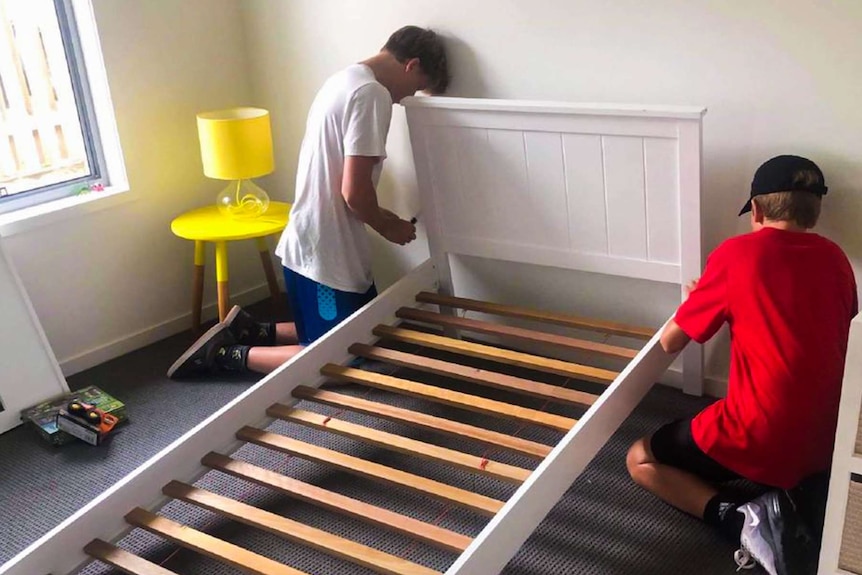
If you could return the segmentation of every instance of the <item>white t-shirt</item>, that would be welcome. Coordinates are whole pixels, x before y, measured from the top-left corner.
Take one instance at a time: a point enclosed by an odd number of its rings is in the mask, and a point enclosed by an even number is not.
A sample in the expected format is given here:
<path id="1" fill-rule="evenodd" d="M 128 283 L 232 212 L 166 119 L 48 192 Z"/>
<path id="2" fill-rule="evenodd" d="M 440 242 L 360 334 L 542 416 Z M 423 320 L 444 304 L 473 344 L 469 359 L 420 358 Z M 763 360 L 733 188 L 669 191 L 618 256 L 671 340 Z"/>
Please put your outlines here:
<path id="1" fill-rule="evenodd" d="M 341 193 L 345 156 L 376 156 L 381 158 L 372 173 L 375 189 L 379 179 L 392 112 L 392 101 L 388 90 L 377 81 L 370 68 L 362 64 L 354 64 L 329 78 L 315 97 L 308 116 L 305 135 L 301 147 L 297 171 L 295 197 L 288 224 L 280 239 L 276 251 L 284 266 L 319 283 L 341 291 L 365 293 L 372 284 L 370 241 L 364 223 L 350 211 Z"/>

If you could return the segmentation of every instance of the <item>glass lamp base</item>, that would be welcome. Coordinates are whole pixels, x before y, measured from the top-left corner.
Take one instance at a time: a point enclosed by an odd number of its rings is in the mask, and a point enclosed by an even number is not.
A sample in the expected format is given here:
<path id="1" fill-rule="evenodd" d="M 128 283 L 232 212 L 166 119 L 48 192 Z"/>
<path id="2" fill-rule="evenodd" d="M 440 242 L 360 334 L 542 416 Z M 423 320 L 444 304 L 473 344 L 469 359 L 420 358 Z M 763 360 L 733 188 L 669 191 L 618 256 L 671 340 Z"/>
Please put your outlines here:
<path id="1" fill-rule="evenodd" d="M 230 184 L 219 193 L 216 200 L 217 207 L 223 215 L 238 219 L 248 219 L 255 218 L 265 213 L 269 207 L 270 199 L 266 192 L 250 180 L 238 180 Z"/>

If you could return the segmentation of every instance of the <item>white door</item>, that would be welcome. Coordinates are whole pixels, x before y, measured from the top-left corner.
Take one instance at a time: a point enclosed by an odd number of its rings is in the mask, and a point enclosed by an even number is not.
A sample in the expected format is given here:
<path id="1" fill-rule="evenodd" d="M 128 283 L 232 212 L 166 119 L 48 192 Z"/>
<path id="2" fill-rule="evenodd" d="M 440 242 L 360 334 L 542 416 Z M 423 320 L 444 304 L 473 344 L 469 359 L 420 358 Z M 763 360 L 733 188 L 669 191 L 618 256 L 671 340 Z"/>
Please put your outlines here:
<path id="1" fill-rule="evenodd" d="M 4 249 L 0 237 L 0 434 L 20 424 L 20 411 L 26 408 L 67 392 L 69 389 L 20 279 Z"/>

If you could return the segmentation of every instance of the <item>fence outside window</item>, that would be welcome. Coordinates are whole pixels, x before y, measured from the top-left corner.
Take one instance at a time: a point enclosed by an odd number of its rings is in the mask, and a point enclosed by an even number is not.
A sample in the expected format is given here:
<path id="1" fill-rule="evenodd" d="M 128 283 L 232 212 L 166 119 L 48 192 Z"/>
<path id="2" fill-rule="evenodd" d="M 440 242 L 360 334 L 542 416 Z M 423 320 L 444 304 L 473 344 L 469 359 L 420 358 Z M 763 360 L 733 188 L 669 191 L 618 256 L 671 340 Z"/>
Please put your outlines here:
<path id="1" fill-rule="evenodd" d="M 86 86 L 75 60 L 74 39 L 75 30 L 70 11 L 65 9 L 62 0 L 0 0 L 0 202 L 5 202 L 33 191 L 55 190 L 50 198 L 67 195 L 98 180 L 100 169 L 94 155 L 97 145 L 93 140 L 96 129 L 88 125 Z"/>

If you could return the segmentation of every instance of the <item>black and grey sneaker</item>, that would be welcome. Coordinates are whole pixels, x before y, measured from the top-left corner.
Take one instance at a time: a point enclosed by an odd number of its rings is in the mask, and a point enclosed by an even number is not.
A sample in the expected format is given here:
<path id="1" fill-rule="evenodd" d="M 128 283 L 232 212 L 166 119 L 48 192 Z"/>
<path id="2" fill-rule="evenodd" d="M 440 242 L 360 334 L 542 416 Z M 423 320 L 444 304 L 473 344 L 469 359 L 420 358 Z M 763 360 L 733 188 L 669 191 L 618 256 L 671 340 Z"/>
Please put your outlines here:
<path id="1" fill-rule="evenodd" d="M 753 568 L 753 562 L 759 563 L 769 575 L 813 575 L 816 571 L 816 546 L 809 530 L 800 517 L 793 502 L 784 490 L 772 490 L 740 506 L 737 510 L 745 515 L 745 521 L 740 538 L 741 548 L 733 556 L 740 569 Z"/>
<path id="2" fill-rule="evenodd" d="M 252 315 L 245 311 L 240 306 L 235 305 L 228 313 L 222 323 L 226 325 L 237 342 L 244 345 L 266 345 L 270 346 L 275 344 L 275 327 L 273 323 L 259 322 Z"/>
<path id="3" fill-rule="evenodd" d="M 225 324 L 219 322 L 200 337 L 177 359 L 167 372 L 167 377 L 176 379 L 204 373 L 217 371 L 215 357 L 220 348 L 226 348 L 237 343 Z"/>

